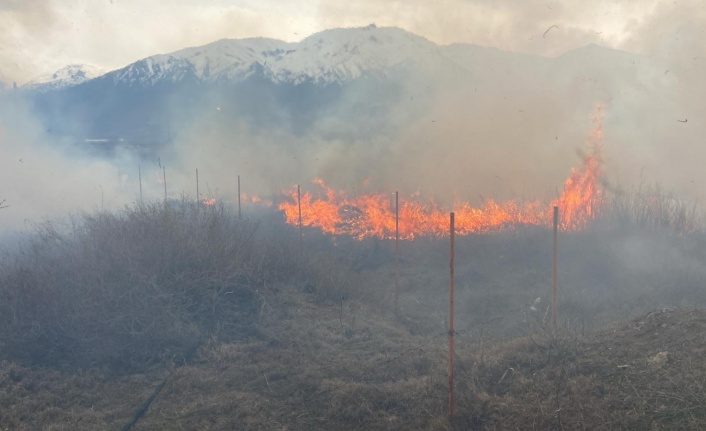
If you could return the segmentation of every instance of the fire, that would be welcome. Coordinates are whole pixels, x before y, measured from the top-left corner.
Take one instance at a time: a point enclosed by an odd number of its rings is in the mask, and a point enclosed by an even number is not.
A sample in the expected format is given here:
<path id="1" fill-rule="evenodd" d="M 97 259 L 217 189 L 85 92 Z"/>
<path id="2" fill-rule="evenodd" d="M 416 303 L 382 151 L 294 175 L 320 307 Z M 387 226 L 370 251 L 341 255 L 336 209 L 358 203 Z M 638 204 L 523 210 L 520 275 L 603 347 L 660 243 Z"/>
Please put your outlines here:
<path id="1" fill-rule="evenodd" d="M 216 199 L 214 198 L 205 198 L 202 200 L 202 204 L 206 206 L 212 206 L 216 204 Z"/>
<path id="2" fill-rule="evenodd" d="M 560 210 L 560 225 L 563 230 L 574 230 L 579 228 L 596 215 L 604 202 L 602 191 L 599 186 L 599 179 L 602 174 L 602 158 L 601 160 L 603 138 L 602 125 L 603 112 L 602 105 L 598 104 L 594 112 L 593 121 L 593 127 L 587 142 L 590 152 L 582 156 L 582 164 L 580 169 L 572 169 L 570 176 L 566 179 L 562 194 L 552 202 L 550 206 L 558 206 Z"/>
<path id="3" fill-rule="evenodd" d="M 449 219 L 448 212 L 432 200 L 423 202 L 416 198 L 399 200 L 398 218 L 396 216 L 394 195 L 378 193 L 349 196 L 343 191 L 337 191 L 327 186 L 322 179 L 317 178 L 312 181 L 324 192 L 315 194 L 308 191 L 301 193 L 300 206 L 296 187 L 286 193 L 288 198 L 279 203 L 279 209 L 283 211 L 287 222 L 296 226 L 299 222 L 299 212 L 301 207 L 301 222 L 303 226 L 312 226 L 333 235 L 346 234 L 361 240 L 366 237 L 395 238 L 397 218 L 399 237 L 403 239 L 412 239 L 419 236 L 442 236 L 448 234 Z M 562 230 L 577 230 L 593 218 L 603 203 L 599 180 L 601 174 L 602 130 L 602 105 L 597 105 L 594 115 L 592 131 L 588 139 L 589 152 L 583 156 L 579 167 L 573 169 L 565 181 L 562 193 L 548 205 L 535 200 L 526 202 L 508 201 L 502 203 L 488 198 L 477 208 L 466 202 L 454 202 L 456 232 L 460 235 L 496 231 L 508 229 L 521 225 L 551 225 L 553 206 L 558 206 L 560 216 L 559 225 Z"/>
<path id="4" fill-rule="evenodd" d="M 241 193 L 241 201 L 248 204 L 266 206 L 272 206 L 272 201 L 269 199 L 265 199 L 255 194 L 250 195 L 246 193 Z"/>

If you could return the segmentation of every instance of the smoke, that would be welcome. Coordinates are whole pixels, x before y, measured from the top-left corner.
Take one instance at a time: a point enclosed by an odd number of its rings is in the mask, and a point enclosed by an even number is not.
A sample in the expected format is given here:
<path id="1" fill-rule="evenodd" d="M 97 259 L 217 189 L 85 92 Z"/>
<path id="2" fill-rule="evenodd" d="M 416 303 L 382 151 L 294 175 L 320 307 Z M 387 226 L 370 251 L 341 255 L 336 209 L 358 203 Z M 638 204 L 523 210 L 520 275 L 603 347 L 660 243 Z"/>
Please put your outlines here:
<path id="1" fill-rule="evenodd" d="M 633 99 L 630 108 L 619 113 L 622 117 L 620 123 L 628 123 L 628 127 L 616 127 L 618 144 L 631 147 L 632 157 L 622 159 L 624 163 L 632 165 L 633 175 L 635 170 L 640 169 L 640 176 L 659 183 L 665 188 L 674 191 L 678 196 L 703 202 L 706 197 L 702 186 L 706 180 L 700 161 L 706 156 L 706 150 L 702 144 L 706 128 L 706 108 L 702 102 L 706 97 L 706 83 L 703 79 L 706 73 L 706 47 L 703 43 L 706 32 L 706 9 L 701 1 L 683 1 L 678 2 L 658 2 L 643 19 L 632 22 L 627 30 L 632 36 L 621 45 L 624 49 L 641 54 L 655 66 L 646 82 L 645 94 L 641 100 Z"/>
<path id="2" fill-rule="evenodd" d="M 404 197 L 417 193 L 449 203 L 456 199 L 479 201 L 480 197 L 505 198 L 553 198 L 575 162 L 590 124 L 592 103 L 566 111 L 566 106 L 555 102 L 556 95 L 538 104 L 520 82 L 505 89 L 515 93 L 512 102 L 503 101 L 492 88 L 479 92 L 468 86 L 452 88 L 441 86 L 420 93 L 416 77 L 406 82 L 396 94 L 389 96 L 389 112 L 379 113 L 385 126 L 381 128 L 372 126 L 373 119 L 358 117 L 372 102 L 358 104 L 356 94 L 343 94 L 331 109 L 322 110 L 303 133 L 296 132 L 287 121 L 262 126 L 239 120 L 213 119 L 224 112 L 213 110 L 205 112 L 176 131 L 178 138 L 173 156 L 165 158 L 173 183 L 184 185 L 191 195 L 195 193 L 195 168 L 200 172 L 200 192 L 228 200 L 235 199 L 236 175 L 241 175 L 243 192 L 268 197 L 299 183 L 304 189 L 313 188 L 309 181 L 317 177 L 336 188 L 354 192 L 401 192 Z M 292 115 L 282 107 L 281 112 L 271 114 L 274 118 L 285 119 Z M 568 141 L 569 147 L 554 151 Z"/>
<path id="3" fill-rule="evenodd" d="M 453 60 L 459 64 L 417 64 L 419 74 L 398 76 L 399 89 L 376 95 L 357 88 L 344 89 L 334 104 L 318 111 L 303 130 L 286 108 L 272 107 L 271 117 L 277 120 L 264 125 L 250 123 L 243 119 L 226 121 L 214 120 L 215 111 L 205 112 L 179 129 L 175 157 L 167 163 L 177 167 L 177 182 L 192 190 L 194 168 L 199 168 L 212 193 L 224 198 L 235 197 L 236 175 L 241 175 L 246 192 L 269 196 L 296 184 L 311 188 L 310 181 L 317 176 L 335 188 L 356 192 L 401 192 L 404 197 L 417 193 L 449 204 L 458 199 L 478 204 L 483 198 L 552 200 L 559 194 L 570 171 L 579 161 L 592 126 L 592 112 L 596 103 L 605 103 L 605 161 L 609 184 L 627 186 L 646 179 L 686 193 L 685 198 L 699 198 L 698 190 L 684 187 L 703 176 L 688 153 L 672 153 L 676 145 L 688 148 L 694 141 L 675 144 L 669 136 L 696 137 L 703 129 L 676 120 L 682 101 L 673 94 L 675 75 L 666 74 L 658 59 L 592 47 L 553 60 L 479 48 L 467 61 L 461 56 Z M 687 171 L 675 167 L 695 165 Z M 382 99 L 385 108 L 375 109 Z"/>
<path id="4" fill-rule="evenodd" d="M 511 0 L 493 1 L 470 0 L 408 1 L 396 0 L 383 4 L 370 0 L 343 2 L 335 0 L 324 0 L 320 4 L 317 16 L 324 27 L 361 26 L 372 22 L 386 26 L 398 26 L 426 37 L 440 44 L 462 42 L 495 47 L 506 50 L 552 56 L 592 43 L 616 46 L 626 37 L 626 26 L 639 19 L 659 1 L 653 0 L 634 2 L 615 0 L 604 0 L 592 2 L 577 2 L 534 0 L 519 2 Z"/>
<path id="5" fill-rule="evenodd" d="M 64 148 L 43 133 L 43 127 L 28 112 L 22 99 L 18 97 L 11 97 L 0 102 L 0 200 L 4 199 L 6 207 L 0 211 L 0 222 L 3 230 L 22 230 L 44 220 L 54 220 L 72 213 L 102 209 L 115 209 L 135 199 L 130 178 L 116 163 L 92 158 L 77 153 L 68 155 Z"/>

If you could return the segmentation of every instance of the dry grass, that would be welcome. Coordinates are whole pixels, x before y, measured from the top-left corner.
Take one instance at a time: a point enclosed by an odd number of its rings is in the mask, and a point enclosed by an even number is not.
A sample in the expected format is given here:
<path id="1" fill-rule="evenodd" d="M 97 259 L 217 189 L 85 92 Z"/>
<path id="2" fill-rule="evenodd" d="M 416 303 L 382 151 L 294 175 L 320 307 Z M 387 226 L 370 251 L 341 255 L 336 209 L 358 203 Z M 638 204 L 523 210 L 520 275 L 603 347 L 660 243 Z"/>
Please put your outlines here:
<path id="1" fill-rule="evenodd" d="M 262 300 L 272 284 L 284 279 L 318 291 L 322 297 L 329 281 L 337 281 L 326 257 L 315 260 L 302 258 L 293 242 L 259 229 L 257 223 L 239 220 L 222 207 L 199 207 L 183 202 L 168 207 L 158 204 L 130 207 L 119 213 L 83 214 L 62 225 L 47 223 L 38 227 L 38 231 L 18 253 L 5 257 L 0 264 L 0 340 L 4 357 L 29 365 L 69 367 L 108 366 L 119 372 L 143 368 L 162 361 L 178 360 L 209 337 L 217 335 L 221 341 L 242 340 L 258 336 L 254 318 L 265 305 Z"/>
<path id="2" fill-rule="evenodd" d="M 481 359 L 477 352 L 470 353 L 469 366 L 465 378 L 475 381 L 474 395 L 457 421 L 482 425 L 478 429 L 654 429 L 706 429 L 706 363 L 701 359 L 706 345 L 702 332 L 706 327 L 706 312 L 694 310 L 661 310 L 641 317 L 626 324 L 584 336 L 572 335 L 530 337 L 492 347 Z"/>
<path id="3" fill-rule="evenodd" d="M 704 221 L 698 207 L 693 203 L 681 199 L 673 193 L 664 191 L 659 185 L 652 185 L 644 183 L 631 190 L 619 188 L 611 191 L 607 204 L 603 209 L 595 225 L 614 229 L 631 230 L 637 229 L 662 230 L 666 229 L 685 234 L 703 230 L 704 226 Z"/>
<path id="4" fill-rule="evenodd" d="M 382 321 L 353 304 L 344 304 L 343 318 L 338 307 L 318 305 L 297 289 L 279 284 L 277 293 L 269 298 L 270 310 L 260 317 L 264 328 L 260 338 L 242 342 L 224 344 L 212 340 L 201 347 L 191 362 L 183 366 L 171 368 L 164 388 L 146 413 L 132 430 L 164 429 L 255 429 L 268 430 L 275 429 L 302 430 L 328 428 L 347 430 L 364 428 L 377 429 L 383 424 L 386 429 L 443 429 L 434 424 L 440 420 L 443 424 L 444 370 L 442 341 L 411 337 L 388 322 Z M 118 429 L 128 421 L 140 404 L 166 375 L 158 370 L 113 378 L 96 371 L 65 373 L 44 369 L 32 370 L 5 362 L 3 375 L 19 374 L 43 382 L 43 389 L 34 393 L 31 401 L 21 389 L 27 377 L 18 379 L 19 383 L 9 385 L 8 395 L 0 410 L 0 426 L 16 429 L 57 428 L 86 421 L 85 429 Z M 20 416 L 9 416 L 8 412 L 25 412 Z"/>
<path id="5" fill-rule="evenodd" d="M 305 231 L 305 254 L 299 250 L 297 232 L 270 220 L 260 224 L 236 219 L 224 207 L 204 208 L 182 203 L 166 207 L 162 204 L 139 206 L 114 214 L 98 213 L 79 216 L 62 226 L 47 224 L 17 253 L 6 255 L 0 264 L 0 382 L 0 429 L 121 429 L 162 381 L 165 386 L 132 430 L 301 430 L 630 429 L 706 429 L 705 313 L 691 308 L 644 313 L 665 306 L 704 305 L 706 244 L 700 231 L 681 232 L 685 218 L 665 204 L 657 215 L 667 222 L 646 221 L 621 228 L 617 214 L 645 214 L 638 204 L 601 215 L 605 220 L 581 232 L 560 235 L 560 332 L 547 329 L 551 251 L 551 233 L 540 227 L 457 238 L 456 415 L 447 419 L 446 318 L 448 275 L 448 245 L 445 240 L 422 239 L 401 244 L 400 314 L 393 313 L 394 262 L 391 242 L 327 237 Z"/>
<path id="6" fill-rule="evenodd" d="M 273 312 L 262 316 L 265 329 L 261 338 L 239 343 L 209 343 L 202 346 L 191 362 L 168 372 L 164 389 L 132 430 L 231 429 L 256 430 L 366 429 L 373 430 L 557 429 L 701 429 L 706 427 L 706 366 L 702 359 L 705 348 L 706 312 L 694 310 L 659 311 L 597 333 L 541 332 L 508 342 L 488 343 L 481 347 L 472 342 L 458 342 L 455 417 L 446 418 L 446 379 L 445 338 L 415 337 L 361 309 L 346 307 L 345 321 L 350 323 L 354 312 L 357 324 L 341 328 L 337 307 L 316 305 L 295 288 L 279 286 L 279 293 L 271 299 Z M 68 373 L 43 369 L 28 369 L 5 362 L 0 368 L 4 392 L 0 410 L 0 427 L 12 429 L 119 429 L 166 374 L 158 370 L 114 378 L 96 370 Z"/>

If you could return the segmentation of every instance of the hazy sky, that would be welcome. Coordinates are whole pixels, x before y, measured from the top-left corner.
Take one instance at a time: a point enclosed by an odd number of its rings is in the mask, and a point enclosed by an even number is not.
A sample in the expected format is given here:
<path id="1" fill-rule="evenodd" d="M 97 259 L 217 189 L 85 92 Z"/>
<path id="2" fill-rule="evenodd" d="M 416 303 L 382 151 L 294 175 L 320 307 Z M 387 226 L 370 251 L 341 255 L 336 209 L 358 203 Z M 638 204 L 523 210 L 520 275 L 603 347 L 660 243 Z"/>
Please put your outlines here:
<path id="1" fill-rule="evenodd" d="M 114 69 L 154 54 L 170 52 L 186 46 L 197 46 L 222 38 L 267 37 L 296 41 L 325 28 L 360 26 L 375 23 L 379 26 L 397 26 L 426 37 L 437 43 L 467 42 L 514 51 L 551 56 L 591 43 L 650 54 L 661 52 L 665 54 L 691 43 L 700 50 L 704 36 L 706 1 L 624 0 L 568 1 L 544 0 L 212 0 L 0 0 L 0 79 L 21 84 L 41 74 L 52 72 L 70 63 L 87 63 Z"/>

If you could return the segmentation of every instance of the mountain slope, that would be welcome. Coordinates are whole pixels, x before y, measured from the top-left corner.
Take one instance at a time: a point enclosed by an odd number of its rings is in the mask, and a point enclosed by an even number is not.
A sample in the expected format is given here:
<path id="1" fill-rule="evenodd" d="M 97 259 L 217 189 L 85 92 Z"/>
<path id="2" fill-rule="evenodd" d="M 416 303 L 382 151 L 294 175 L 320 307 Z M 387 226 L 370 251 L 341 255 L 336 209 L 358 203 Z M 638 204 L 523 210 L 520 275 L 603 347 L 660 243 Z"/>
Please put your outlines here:
<path id="1" fill-rule="evenodd" d="M 252 73 L 254 64 L 264 64 L 268 57 L 277 53 L 284 49 L 288 43 L 271 39 L 256 38 L 238 40 L 222 40 L 200 47 L 187 48 L 173 53 L 153 56 L 139 61 L 109 74 L 109 79 L 116 83 L 154 85 L 162 81 L 170 81 L 175 82 L 187 80 L 204 81 L 212 81 L 220 79 L 245 79 Z"/>
<path id="2" fill-rule="evenodd" d="M 259 71 L 265 77 L 275 83 L 294 83 L 313 82 L 319 84 L 343 83 L 362 77 L 365 73 L 380 72 L 402 65 L 420 57 L 427 58 L 438 52 L 438 47 L 426 39 L 396 28 L 380 28 L 373 25 L 364 28 L 327 30 L 310 36 L 297 43 L 289 43 L 273 39 L 257 38 L 234 40 L 221 40 L 204 46 L 188 48 L 169 54 L 156 55 L 142 60 L 109 74 L 115 83 L 154 85 L 163 80 L 174 81 L 195 80 L 201 82 L 246 79 Z"/>
<path id="3" fill-rule="evenodd" d="M 244 124 L 255 134 L 273 131 L 287 136 L 306 137 L 310 140 L 368 141 L 377 137 L 395 140 L 412 126 L 424 123 L 424 117 L 452 114 L 459 126 L 450 126 L 452 132 L 468 125 L 468 118 L 474 118 L 480 128 L 488 127 L 498 115 L 518 124 L 508 130 L 526 128 L 553 115 L 561 122 L 554 111 L 531 114 L 537 117 L 524 120 L 516 113 L 527 112 L 540 100 L 564 114 L 575 106 L 590 106 L 615 88 L 643 88 L 637 68 L 631 66 L 634 55 L 601 48 L 600 62 L 592 61 L 595 49 L 580 50 L 554 59 L 508 52 L 466 44 L 441 46 L 399 28 L 379 28 L 373 25 L 363 28 L 331 29 L 314 34 L 296 43 L 260 38 L 225 40 L 150 57 L 92 79 L 90 74 L 70 68 L 48 87 L 27 87 L 25 92 L 34 102 L 35 111 L 52 135 L 81 140 L 85 138 L 119 138 L 146 145 L 162 145 L 193 138 L 195 127 L 221 140 L 236 133 L 232 125 Z M 573 64 L 588 64 L 602 82 L 594 88 L 583 84 L 586 71 Z M 607 72 L 616 64 L 618 73 Z"/>
<path id="4" fill-rule="evenodd" d="M 207 45 L 150 57 L 81 84 L 49 91 L 32 93 L 37 111 L 53 133 L 63 136 L 94 137 L 118 136 L 143 142 L 167 142 L 172 140 L 180 127 L 200 121 L 218 121 L 222 124 L 244 121 L 257 127 L 282 128 L 301 135 L 315 128 L 328 137 L 343 137 L 367 131 L 372 135 L 394 129 L 419 117 L 436 90 L 431 76 L 443 71 L 458 75 L 465 74 L 461 67 L 445 58 L 435 44 L 400 29 L 369 26 L 365 28 L 328 30 L 311 36 L 298 43 L 289 43 L 268 39 L 221 40 Z M 411 92 L 419 102 L 413 109 L 401 116 L 394 110 Z M 360 122 L 353 124 L 347 118 L 357 118 Z"/>

